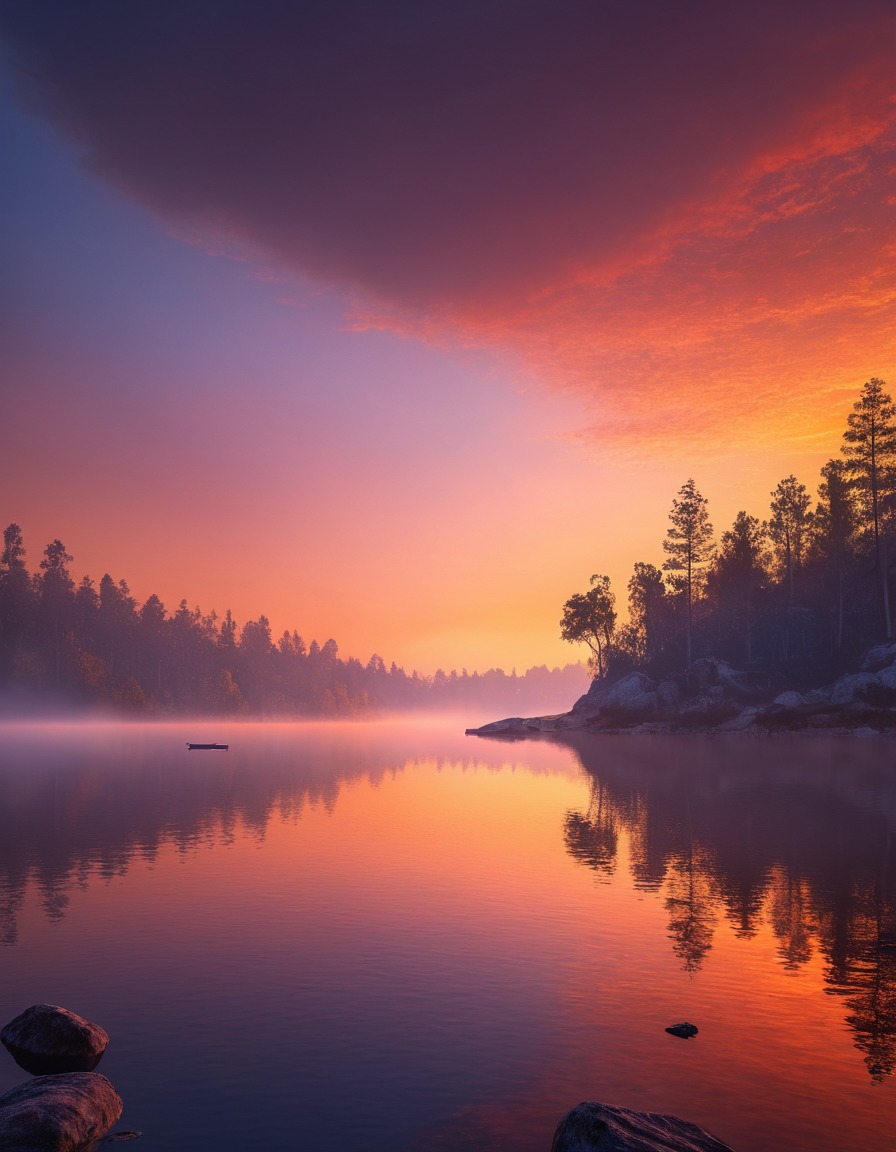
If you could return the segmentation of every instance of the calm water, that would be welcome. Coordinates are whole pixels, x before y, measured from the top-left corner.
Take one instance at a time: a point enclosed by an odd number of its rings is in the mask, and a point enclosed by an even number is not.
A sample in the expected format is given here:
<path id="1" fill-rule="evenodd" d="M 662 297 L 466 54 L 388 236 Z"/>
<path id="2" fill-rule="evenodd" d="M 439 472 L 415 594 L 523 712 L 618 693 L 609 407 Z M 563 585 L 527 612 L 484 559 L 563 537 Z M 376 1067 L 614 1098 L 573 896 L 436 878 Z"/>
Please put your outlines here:
<path id="1" fill-rule="evenodd" d="M 605 737 L 573 745 L 485 742 L 448 727 L 411 722 L 369 725 L 5 727 L 0 732 L 0 1023 L 37 1001 L 58 1002 L 103 1024 L 113 1039 L 101 1066 L 125 1099 L 122 1126 L 143 1130 L 142 1151 L 337 1148 L 363 1152 L 547 1152 L 558 1116 L 584 1098 L 692 1118 L 740 1149 L 880 1152 L 896 1127 L 896 744 L 882 741 L 740 741 Z M 0 1054 L 0 1092 L 27 1078 L 4 1052 Z M 228 753 L 187 753 L 186 739 L 230 740 Z M 686 1018 L 701 1028 L 692 1042 L 670 1037 L 663 1027 Z"/>

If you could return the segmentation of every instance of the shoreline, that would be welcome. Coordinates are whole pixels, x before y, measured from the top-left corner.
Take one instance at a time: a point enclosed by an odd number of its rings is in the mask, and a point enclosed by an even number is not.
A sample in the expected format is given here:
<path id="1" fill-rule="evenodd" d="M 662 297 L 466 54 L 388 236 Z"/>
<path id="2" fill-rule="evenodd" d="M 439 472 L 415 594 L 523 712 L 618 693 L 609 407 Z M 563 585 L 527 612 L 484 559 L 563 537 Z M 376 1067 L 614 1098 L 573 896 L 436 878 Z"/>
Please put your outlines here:
<path id="1" fill-rule="evenodd" d="M 846 673 L 832 684 L 802 692 L 787 688 L 773 696 L 771 688 L 758 682 L 757 674 L 739 671 L 723 661 L 708 657 L 697 661 L 687 671 L 657 682 L 640 672 L 632 672 L 611 683 L 597 679 L 568 712 L 542 716 L 506 718 L 465 730 L 465 735 L 521 739 L 575 732 L 598 735 L 733 735 L 755 738 L 793 736 L 869 738 L 896 736 L 896 643 L 872 649 L 864 658 L 858 671 Z"/>

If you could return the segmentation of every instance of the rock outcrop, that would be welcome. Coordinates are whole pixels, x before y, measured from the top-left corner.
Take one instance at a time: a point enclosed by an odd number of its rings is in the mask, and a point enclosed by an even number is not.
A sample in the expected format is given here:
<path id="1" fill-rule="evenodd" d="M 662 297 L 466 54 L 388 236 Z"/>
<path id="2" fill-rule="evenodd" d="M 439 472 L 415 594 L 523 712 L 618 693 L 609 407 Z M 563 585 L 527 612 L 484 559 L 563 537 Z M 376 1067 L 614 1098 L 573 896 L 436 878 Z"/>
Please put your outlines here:
<path id="1" fill-rule="evenodd" d="M 38 1077 L 0 1096 L 0 1147 L 6 1152 L 77 1152 L 104 1136 L 119 1119 L 122 1111 L 122 1102 L 111 1083 L 102 1074 L 87 1072 Z"/>
<path id="2" fill-rule="evenodd" d="M 640 1112 L 595 1102 L 583 1102 L 562 1117 L 554 1136 L 551 1152 L 732 1152 L 731 1148 L 696 1125 L 672 1115 Z"/>
<path id="3" fill-rule="evenodd" d="M 49 1075 L 93 1071 L 107 1048 L 109 1037 L 101 1027 L 62 1007 L 48 1004 L 38 1004 L 30 1007 L 0 1030 L 0 1040 L 20 1066 L 33 1075 Z"/>
<path id="4" fill-rule="evenodd" d="M 738 671 L 723 661 L 709 658 L 697 660 L 687 672 L 656 683 L 641 672 L 632 672 L 614 682 L 596 681 L 566 714 L 536 717 L 512 717 L 466 731 L 472 735 L 514 737 L 573 731 L 699 731 L 757 733 L 780 731 L 821 731 L 874 735 L 883 731 L 896 734 L 896 643 L 873 648 L 864 657 L 859 671 L 842 675 L 836 682 L 803 693 L 790 689 L 775 691 L 764 675 Z"/>

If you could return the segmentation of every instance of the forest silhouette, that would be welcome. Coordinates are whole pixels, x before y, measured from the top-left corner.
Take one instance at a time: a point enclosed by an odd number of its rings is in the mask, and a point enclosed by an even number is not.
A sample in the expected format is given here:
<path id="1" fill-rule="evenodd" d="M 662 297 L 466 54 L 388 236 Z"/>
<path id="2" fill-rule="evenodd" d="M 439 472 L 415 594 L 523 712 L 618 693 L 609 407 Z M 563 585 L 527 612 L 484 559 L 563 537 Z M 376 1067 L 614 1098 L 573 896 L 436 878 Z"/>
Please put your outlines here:
<path id="1" fill-rule="evenodd" d="M 532 667 L 522 674 L 494 668 L 483 673 L 438 669 L 432 677 L 410 672 L 374 653 L 365 665 L 355 658 L 341 659 L 335 639 L 307 644 L 298 632 L 285 630 L 276 642 L 265 614 L 238 627 L 229 609 L 222 617 L 190 607 L 184 599 L 171 615 L 155 593 L 140 606 L 126 581 L 103 575 L 98 586 L 86 575 L 76 587 L 70 571 L 73 558 L 58 538 L 46 546 L 37 572 L 28 571 L 23 534 L 17 523 L 6 527 L 0 569 L 0 688 L 10 689 L 19 708 L 35 701 L 108 706 L 133 713 L 274 716 L 345 716 L 369 714 L 372 710 L 508 708 L 537 701 L 573 699 L 587 688 L 589 678 L 581 664 L 571 663 L 562 668 Z"/>
<path id="2" fill-rule="evenodd" d="M 636 668 L 657 679 L 689 667 L 695 658 L 715 656 L 744 669 L 767 671 L 796 686 L 818 685 L 852 667 L 871 645 L 894 637 L 891 606 L 893 571 L 892 543 L 896 530 L 896 409 L 883 381 L 874 377 L 864 385 L 848 417 L 839 458 L 830 458 L 822 467 L 814 506 L 808 487 L 791 473 L 772 489 L 768 517 L 762 520 L 742 509 L 716 545 L 707 500 L 690 477 L 672 502 L 662 567 L 638 561 L 627 586 L 629 622 L 619 625 L 615 597 L 607 575 L 593 574 L 587 591 L 574 594 L 563 606 L 561 638 L 588 646 L 593 676 L 617 678 Z"/>
<path id="3" fill-rule="evenodd" d="M 695 658 L 713 657 L 769 676 L 769 683 L 803 688 L 823 683 L 854 667 L 871 644 L 893 639 L 891 554 L 896 527 L 896 409 L 883 381 L 874 377 L 864 385 L 843 430 L 842 454 L 822 466 L 814 507 L 808 488 L 791 473 L 774 487 L 766 520 L 741 510 L 716 545 L 707 502 L 691 477 L 672 501 L 662 567 L 638 561 L 628 584 L 628 621 L 620 625 L 609 577 L 593 574 L 587 591 L 572 595 L 563 606 L 560 638 L 589 647 L 591 676 L 617 678 L 636 668 L 657 679 L 690 667 Z M 531 668 L 522 675 L 494 668 L 484 673 L 440 669 L 430 678 L 373 655 L 367 663 L 341 657 L 335 640 L 307 643 L 295 629 L 275 639 L 265 614 L 238 626 L 229 610 L 221 617 L 181 603 L 171 615 L 155 593 L 139 606 L 126 581 L 85 576 L 76 587 L 70 572 L 72 557 L 58 538 L 46 546 L 37 572 L 28 571 L 21 527 L 7 526 L 0 564 L 0 688 L 141 712 L 234 715 L 345 716 L 380 709 L 490 707 L 520 714 L 540 700 L 573 702 L 588 685 L 580 665 Z"/>

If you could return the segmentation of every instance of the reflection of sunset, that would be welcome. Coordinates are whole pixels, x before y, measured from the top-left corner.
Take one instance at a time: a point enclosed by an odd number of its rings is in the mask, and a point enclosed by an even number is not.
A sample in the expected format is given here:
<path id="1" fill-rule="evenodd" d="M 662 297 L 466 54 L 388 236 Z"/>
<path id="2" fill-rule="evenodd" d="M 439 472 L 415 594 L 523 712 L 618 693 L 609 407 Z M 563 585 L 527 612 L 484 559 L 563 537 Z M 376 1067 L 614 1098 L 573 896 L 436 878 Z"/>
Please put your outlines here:
<path id="1" fill-rule="evenodd" d="M 408 1100 L 435 1094 L 412 1145 L 440 1152 L 474 1136 L 480 1152 L 509 1146 L 542 1151 L 559 1116 L 580 1099 L 598 1098 L 641 1109 L 685 1114 L 740 1148 L 773 1130 L 792 1146 L 842 1152 L 837 1134 L 848 1121 L 856 1150 L 876 1152 L 881 1132 L 894 1122 L 894 878 L 886 858 L 886 813 L 892 787 L 867 743 L 768 742 L 759 766 L 754 741 L 599 739 L 572 744 L 475 742 L 433 725 L 231 725 L 227 756 L 203 759 L 181 751 L 184 726 L 6 729 L 5 742 L 20 769 L 1 778 L 0 867 L 10 960 L 20 997 L 70 1002 L 102 1019 L 116 1041 L 105 1062 L 138 1114 L 165 1072 L 152 1063 L 173 1017 L 191 1021 L 181 1062 L 227 1085 L 233 1043 L 266 1068 L 317 1068 L 301 1099 L 313 1117 L 320 1095 L 352 1078 L 380 1099 L 377 1124 L 387 1126 L 395 1085 Z M 208 1014 L 227 1004 L 229 1038 L 207 1048 Z M 683 1018 L 698 1024 L 696 1040 L 680 1041 L 663 1030 Z M 150 989 L 153 1023 L 142 1013 Z"/>

